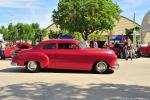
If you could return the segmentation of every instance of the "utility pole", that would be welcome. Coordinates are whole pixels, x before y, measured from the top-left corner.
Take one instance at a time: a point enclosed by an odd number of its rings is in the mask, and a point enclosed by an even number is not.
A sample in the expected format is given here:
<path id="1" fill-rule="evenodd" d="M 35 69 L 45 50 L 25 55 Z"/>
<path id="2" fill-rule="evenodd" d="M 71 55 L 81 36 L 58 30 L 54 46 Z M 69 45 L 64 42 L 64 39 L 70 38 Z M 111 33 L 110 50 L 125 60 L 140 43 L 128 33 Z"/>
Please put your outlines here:
<path id="1" fill-rule="evenodd" d="M 133 45 L 135 49 L 136 47 L 136 29 L 135 31 L 136 24 L 135 23 L 136 11 L 134 13 L 133 22 L 134 20 L 134 24 L 133 37 Z"/>

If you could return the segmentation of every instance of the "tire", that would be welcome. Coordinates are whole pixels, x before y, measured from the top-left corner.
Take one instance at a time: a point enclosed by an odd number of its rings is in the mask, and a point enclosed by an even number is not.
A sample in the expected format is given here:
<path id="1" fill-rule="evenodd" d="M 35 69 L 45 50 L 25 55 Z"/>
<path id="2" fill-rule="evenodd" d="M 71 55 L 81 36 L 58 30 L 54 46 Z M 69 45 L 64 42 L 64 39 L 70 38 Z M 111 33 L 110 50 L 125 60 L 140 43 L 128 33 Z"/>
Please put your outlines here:
<path id="1" fill-rule="evenodd" d="M 100 61 L 96 63 L 93 67 L 94 74 L 95 73 L 102 74 L 107 72 L 109 68 L 108 67 L 107 63 L 102 61 Z"/>
<path id="2" fill-rule="evenodd" d="M 33 73 L 41 71 L 40 70 L 40 66 L 38 62 L 34 61 L 30 61 L 26 63 L 26 67 L 25 67 L 27 71 Z"/>

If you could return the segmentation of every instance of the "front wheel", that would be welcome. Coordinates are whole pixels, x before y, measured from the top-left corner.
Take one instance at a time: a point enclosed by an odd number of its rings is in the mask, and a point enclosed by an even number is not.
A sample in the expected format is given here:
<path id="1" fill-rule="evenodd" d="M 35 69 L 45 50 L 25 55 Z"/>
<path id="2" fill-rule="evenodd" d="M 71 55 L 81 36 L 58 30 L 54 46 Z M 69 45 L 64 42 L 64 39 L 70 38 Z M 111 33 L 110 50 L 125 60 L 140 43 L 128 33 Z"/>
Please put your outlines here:
<path id="1" fill-rule="evenodd" d="M 40 66 L 37 62 L 33 61 L 28 61 L 30 62 L 27 62 L 26 66 L 26 70 L 29 72 L 39 72 L 40 70 Z"/>
<path id="2" fill-rule="evenodd" d="M 93 69 L 95 73 L 101 73 L 99 74 L 104 73 L 108 71 L 108 66 L 106 62 L 100 61 L 101 62 L 97 62 L 94 67 L 94 69 Z"/>

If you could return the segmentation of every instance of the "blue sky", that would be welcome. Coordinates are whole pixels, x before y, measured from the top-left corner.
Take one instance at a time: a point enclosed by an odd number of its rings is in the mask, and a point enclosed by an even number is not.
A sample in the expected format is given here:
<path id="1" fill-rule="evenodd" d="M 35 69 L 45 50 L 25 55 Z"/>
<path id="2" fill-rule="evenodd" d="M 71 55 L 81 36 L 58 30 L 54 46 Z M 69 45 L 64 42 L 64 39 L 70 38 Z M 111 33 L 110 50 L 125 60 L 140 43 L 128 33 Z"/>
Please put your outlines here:
<path id="1" fill-rule="evenodd" d="M 45 28 L 46 27 L 52 23 L 51 19 L 52 11 L 57 8 L 57 4 L 59 0 L 0 0 L 0 25 L 9 25 L 7 24 L 11 22 L 16 23 L 21 22 L 31 24 L 29 23 L 36 22 L 40 23 L 41 27 Z M 120 14 L 131 19 L 133 19 L 133 15 L 135 11 L 136 13 L 136 20 L 140 25 L 144 16 L 150 9 L 150 1 L 148 0 L 114 0 L 112 1 L 116 3 L 122 8 L 123 12 Z"/>

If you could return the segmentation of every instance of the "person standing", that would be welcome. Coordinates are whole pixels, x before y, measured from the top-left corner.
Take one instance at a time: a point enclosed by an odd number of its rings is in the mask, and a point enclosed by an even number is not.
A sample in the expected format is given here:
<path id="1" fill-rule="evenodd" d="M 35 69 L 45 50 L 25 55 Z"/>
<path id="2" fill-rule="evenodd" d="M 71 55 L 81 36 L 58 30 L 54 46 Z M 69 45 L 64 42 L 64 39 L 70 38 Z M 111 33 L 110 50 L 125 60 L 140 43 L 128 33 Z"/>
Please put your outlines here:
<path id="1" fill-rule="evenodd" d="M 127 51 L 128 47 L 128 43 L 125 43 L 124 48 L 123 46 L 123 51 L 124 57 L 127 61 L 128 59 L 128 49 Z"/>
<path id="2" fill-rule="evenodd" d="M 0 41 L 0 57 L 2 60 L 2 53 L 3 55 L 2 50 L 2 41 Z"/>
<path id="3" fill-rule="evenodd" d="M 0 53 L 1 59 L 5 59 L 5 45 L 1 40 L 0 42 Z"/>
<path id="4" fill-rule="evenodd" d="M 127 49 L 128 51 L 128 59 L 130 57 L 132 61 L 133 55 L 133 48 L 130 44 Z"/>
<path id="5" fill-rule="evenodd" d="M 98 44 L 97 41 L 94 41 L 94 48 L 98 48 Z"/>

